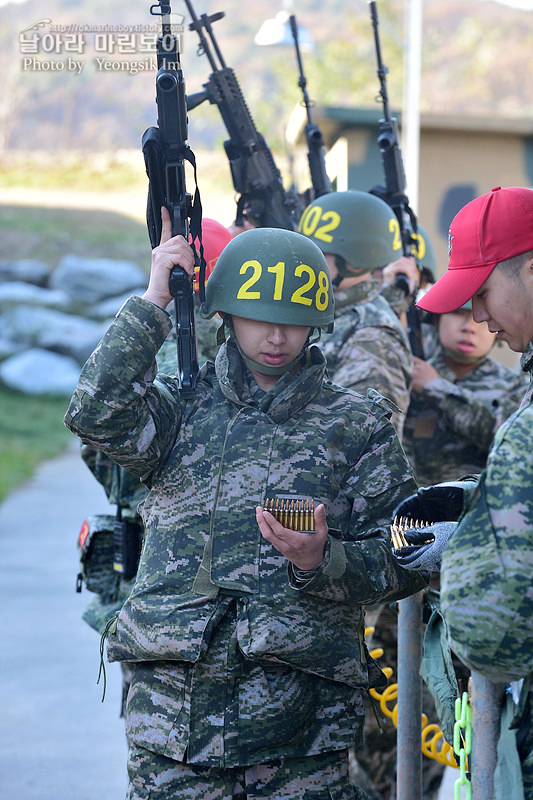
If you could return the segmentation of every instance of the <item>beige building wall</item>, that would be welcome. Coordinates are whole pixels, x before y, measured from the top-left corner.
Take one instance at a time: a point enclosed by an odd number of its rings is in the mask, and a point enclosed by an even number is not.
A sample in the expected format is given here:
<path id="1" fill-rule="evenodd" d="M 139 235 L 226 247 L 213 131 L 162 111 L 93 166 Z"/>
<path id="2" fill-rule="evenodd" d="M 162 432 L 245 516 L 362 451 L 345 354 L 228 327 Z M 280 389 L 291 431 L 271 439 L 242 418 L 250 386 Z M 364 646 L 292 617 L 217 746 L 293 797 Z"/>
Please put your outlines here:
<path id="1" fill-rule="evenodd" d="M 524 135 L 512 131 L 462 130 L 431 127 L 425 127 L 422 132 L 420 146 L 419 194 L 421 204 L 417 214 L 430 234 L 437 257 L 439 275 L 446 270 L 448 256 L 448 242 L 442 231 L 443 202 L 447 192 L 454 186 L 470 184 L 475 188 L 474 197 L 488 192 L 495 186 L 528 186 L 531 182 L 527 174 Z M 450 217 L 445 224 L 452 222 Z"/>

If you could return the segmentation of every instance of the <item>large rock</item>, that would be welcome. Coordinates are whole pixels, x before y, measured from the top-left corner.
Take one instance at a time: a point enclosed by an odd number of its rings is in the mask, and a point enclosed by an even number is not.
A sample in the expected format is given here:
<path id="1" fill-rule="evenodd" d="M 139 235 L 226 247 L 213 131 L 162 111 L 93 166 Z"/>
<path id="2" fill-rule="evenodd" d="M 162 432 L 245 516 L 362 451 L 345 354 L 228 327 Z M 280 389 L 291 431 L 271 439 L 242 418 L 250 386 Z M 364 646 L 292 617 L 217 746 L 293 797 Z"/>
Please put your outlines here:
<path id="1" fill-rule="evenodd" d="M 52 350 L 73 357 L 80 365 L 85 361 L 98 343 L 108 327 L 108 323 L 95 322 L 81 317 L 42 307 L 19 306 L 0 314 L 0 329 L 6 339 L 23 344 L 27 347 L 35 347 Z"/>
<path id="2" fill-rule="evenodd" d="M 0 332 L 0 361 L 1 361 L 13 355 L 26 349 L 25 346 L 18 342 L 17 342 L 3 338 L 2 334 Z"/>
<path id="3" fill-rule="evenodd" d="M 47 264 L 39 260 L 29 259 L 15 260 L 17 261 L 0 260 L 0 281 L 21 281 L 44 287 L 47 285 L 51 271 L 51 267 Z"/>
<path id="4" fill-rule="evenodd" d="M 70 396 L 76 387 L 80 371 L 79 366 L 73 358 L 37 348 L 33 348 L 9 358 L 0 365 L 0 379 L 11 389 L 34 395 L 61 395 Z"/>
<path id="5" fill-rule="evenodd" d="M 101 258 L 85 258 L 68 253 L 51 276 L 49 284 L 51 288 L 62 289 L 78 302 L 84 304 L 92 304 L 107 298 L 119 295 L 148 284 L 148 274 L 132 262 Z"/>
<path id="6" fill-rule="evenodd" d="M 59 310 L 68 310 L 71 302 L 69 295 L 61 289 L 54 290 L 43 288 L 39 286 L 19 281 L 12 281 L 0 285 L 0 313 L 16 305 L 37 306 L 52 308 Z"/>
<path id="7" fill-rule="evenodd" d="M 113 318 L 127 300 L 133 295 L 142 297 L 146 290 L 146 287 L 138 287 L 138 288 L 115 297 L 111 297 L 94 305 L 91 310 L 91 317 L 100 320 L 105 320 Z"/>

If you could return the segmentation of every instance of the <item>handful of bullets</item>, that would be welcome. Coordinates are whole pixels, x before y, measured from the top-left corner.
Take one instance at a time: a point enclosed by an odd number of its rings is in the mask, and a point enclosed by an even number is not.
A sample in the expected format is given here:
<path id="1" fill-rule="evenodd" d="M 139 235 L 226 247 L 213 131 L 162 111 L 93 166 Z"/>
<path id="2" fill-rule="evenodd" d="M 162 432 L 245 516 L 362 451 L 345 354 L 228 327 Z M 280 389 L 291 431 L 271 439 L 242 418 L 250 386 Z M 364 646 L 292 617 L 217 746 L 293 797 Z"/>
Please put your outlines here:
<path id="1" fill-rule="evenodd" d="M 280 524 L 289 529 L 300 532 L 311 533 L 315 533 L 314 522 L 314 501 L 311 499 L 289 499 L 291 498 L 277 499 L 272 498 L 265 501 L 264 509 L 273 515 Z"/>
<path id="2" fill-rule="evenodd" d="M 406 530 L 413 530 L 427 527 L 433 524 L 427 521 L 421 521 L 406 517 L 396 517 L 390 526 L 391 538 L 394 551 L 407 546 L 411 546 L 415 543 L 407 541 L 404 534 Z M 430 543 L 434 541 L 434 537 L 416 542 L 417 546 L 424 544 Z"/>

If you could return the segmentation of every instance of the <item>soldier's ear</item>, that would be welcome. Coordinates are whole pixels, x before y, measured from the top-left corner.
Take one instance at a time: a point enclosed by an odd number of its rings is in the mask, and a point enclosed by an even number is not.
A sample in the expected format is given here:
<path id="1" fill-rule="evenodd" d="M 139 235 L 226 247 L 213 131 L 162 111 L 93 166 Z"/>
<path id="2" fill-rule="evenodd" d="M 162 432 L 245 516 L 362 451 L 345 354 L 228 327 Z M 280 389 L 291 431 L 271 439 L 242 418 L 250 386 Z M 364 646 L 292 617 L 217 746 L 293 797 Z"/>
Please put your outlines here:
<path id="1" fill-rule="evenodd" d="M 522 282 L 529 292 L 530 296 L 533 302 L 533 250 L 528 255 L 525 261 L 522 266 L 519 274 Z"/>

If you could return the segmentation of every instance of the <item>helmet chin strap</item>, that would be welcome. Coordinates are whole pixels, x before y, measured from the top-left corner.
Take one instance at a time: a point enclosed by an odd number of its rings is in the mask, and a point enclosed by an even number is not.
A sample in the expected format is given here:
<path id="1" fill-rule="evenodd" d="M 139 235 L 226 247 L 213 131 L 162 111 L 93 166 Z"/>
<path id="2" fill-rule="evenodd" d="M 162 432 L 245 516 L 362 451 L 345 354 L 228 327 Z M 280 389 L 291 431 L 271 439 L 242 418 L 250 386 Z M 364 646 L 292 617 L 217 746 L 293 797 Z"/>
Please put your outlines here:
<path id="1" fill-rule="evenodd" d="M 335 253 L 335 266 L 337 270 L 337 274 L 333 280 L 332 278 L 332 283 L 335 288 L 338 288 L 340 284 L 345 278 L 356 277 L 364 274 L 369 270 L 353 267 L 348 268 L 346 259 Z"/>
<path id="2" fill-rule="evenodd" d="M 252 359 L 244 353 L 235 335 L 230 315 L 224 315 L 222 328 L 217 333 L 225 326 L 228 330 L 229 336 L 235 343 L 240 354 L 247 367 L 251 370 L 267 376 L 275 376 L 282 375 L 291 370 L 302 358 L 305 354 L 309 345 L 319 340 L 321 331 L 319 329 L 317 337 L 311 341 L 310 338 L 314 329 L 311 329 L 304 345 L 296 357 L 286 364 L 278 366 L 271 366 L 260 363 Z"/>
<path id="3" fill-rule="evenodd" d="M 475 365 L 480 363 L 485 360 L 486 356 L 471 356 L 467 354 L 458 353 L 447 348 L 441 346 L 443 354 L 453 361 L 462 364 L 468 364 Z"/>
<path id="4" fill-rule="evenodd" d="M 346 267 L 346 260 L 338 254 L 335 254 L 335 266 L 337 270 L 337 274 L 333 280 L 332 278 L 332 284 L 336 289 L 340 284 L 344 278 L 348 277 L 349 273 Z"/>
<path id="5" fill-rule="evenodd" d="M 301 359 L 304 355 L 310 342 L 307 340 L 303 347 L 296 357 L 287 364 L 276 366 L 271 366 L 260 363 L 252 359 L 244 353 L 240 346 L 238 341 L 234 334 L 233 329 L 230 329 L 230 338 L 232 338 L 236 345 L 242 358 L 247 366 L 251 371 L 255 371 L 263 375 L 272 376 L 280 376 L 291 370 Z"/>

